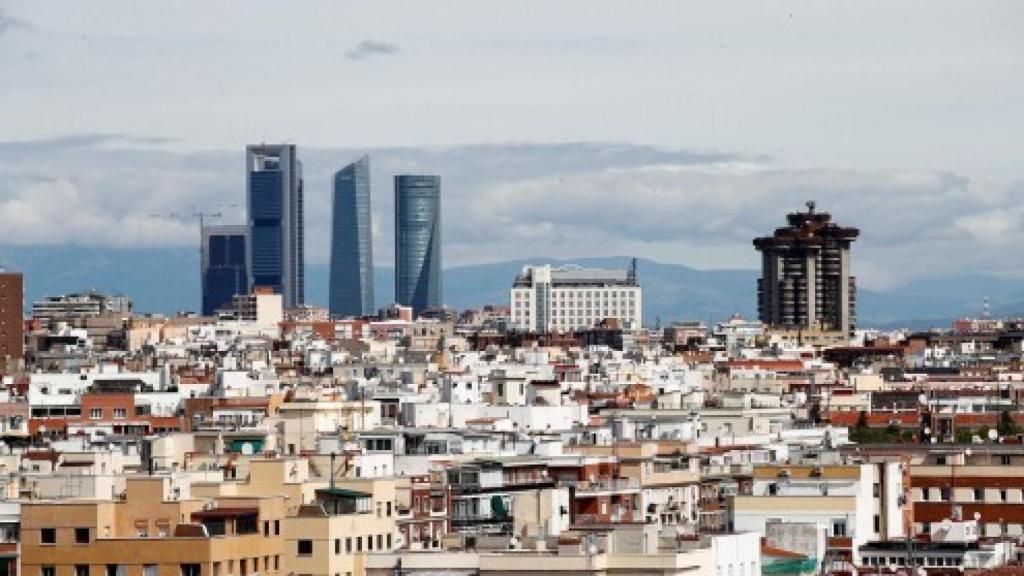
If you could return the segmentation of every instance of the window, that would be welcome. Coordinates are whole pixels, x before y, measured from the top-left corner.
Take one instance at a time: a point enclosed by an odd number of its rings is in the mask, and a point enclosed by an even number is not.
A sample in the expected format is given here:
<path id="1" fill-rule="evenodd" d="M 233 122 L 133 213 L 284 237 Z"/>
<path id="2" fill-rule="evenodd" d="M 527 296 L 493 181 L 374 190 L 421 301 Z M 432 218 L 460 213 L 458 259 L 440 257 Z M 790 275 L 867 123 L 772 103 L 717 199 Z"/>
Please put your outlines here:
<path id="1" fill-rule="evenodd" d="M 265 537 L 271 536 L 270 535 L 270 522 L 268 521 L 264 521 L 263 524 L 263 532 Z"/>
<path id="2" fill-rule="evenodd" d="M 201 564 L 180 564 L 180 576 L 201 576 Z"/>
<path id="3" fill-rule="evenodd" d="M 280 535 L 280 521 L 275 519 L 274 524 L 274 535 Z"/>
<path id="4" fill-rule="evenodd" d="M 1003 502 L 1007 502 L 1007 490 L 1005 489 L 1000 489 L 999 493 L 1000 495 L 1000 500 Z"/>
<path id="5" fill-rule="evenodd" d="M 116 419 L 125 419 L 127 416 L 127 412 L 125 408 L 114 408 L 113 413 L 113 417 Z"/>
<path id="6" fill-rule="evenodd" d="M 44 528 L 40 530 L 40 544 L 56 544 L 56 528 Z"/>
<path id="7" fill-rule="evenodd" d="M 392 503 L 393 502 L 389 501 L 386 504 L 386 513 L 387 517 L 391 517 L 392 515 Z"/>
<path id="8" fill-rule="evenodd" d="M 942 455 L 938 455 L 940 456 L 936 456 L 936 464 L 942 466 L 946 465 L 946 456 Z"/>
<path id="9" fill-rule="evenodd" d="M 379 534 L 376 537 L 376 546 L 378 550 L 382 549 L 383 547 L 383 536 Z"/>
<path id="10" fill-rule="evenodd" d="M 54 566 L 40 566 L 40 576 L 56 576 L 56 571 Z"/>
<path id="11" fill-rule="evenodd" d="M 876 514 L 875 514 L 873 518 L 874 532 L 879 533 L 881 528 L 880 515 Z"/>
<path id="12" fill-rule="evenodd" d="M 348 536 L 345 540 L 345 549 L 346 553 L 351 553 L 352 551 L 352 538 Z"/>
<path id="13" fill-rule="evenodd" d="M 356 540 L 356 552 L 362 552 L 363 548 L 362 537 L 356 537 L 355 542 Z"/>
<path id="14" fill-rule="evenodd" d="M 929 501 L 929 488 L 923 488 L 922 491 L 922 501 Z"/>
<path id="15" fill-rule="evenodd" d="M 951 490 L 948 488 L 941 488 L 940 491 L 940 500 L 944 500 L 948 501 L 951 500 Z"/>
<path id="16" fill-rule="evenodd" d="M 974 501 L 984 501 L 984 490 L 981 488 L 973 488 L 973 497 Z"/>
<path id="17" fill-rule="evenodd" d="M 297 540 L 297 554 L 300 556 L 309 556 L 313 554 L 313 544 L 312 540 Z"/>
<path id="18" fill-rule="evenodd" d="M 74 572 L 75 576 L 89 576 L 89 565 L 75 565 Z"/>
<path id="19" fill-rule="evenodd" d="M 832 537 L 846 537 L 846 519 L 836 519 L 832 521 Z"/>
<path id="20" fill-rule="evenodd" d="M 373 551 L 374 550 L 373 541 L 373 536 L 371 535 L 366 537 L 367 550 L 369 551 Z"/>
<path id="21" fill-rule="evenodd" d="M 75 542 L 78 544 L 88 544 L 90 540 L 89 528 L 75 528 Z"/>
<path id="22" fill-rule="evenodd" d="M 336 538 L 334 542 L 335 554 L 340 554 L 341 550 L 341 540 Z"/>
<path id="23" fill-rule="evenodd" d="M 1008 455 L 1001 455 L 1000 458 L 1000 464 L 1004 466 L 1009 466 L 1011 462 L 1011 457 Z"/>
<path id="24" fill-rule="evenodd" d="M 106 576 L 127 576 L 127 571 L 125 565 L 115 564 L 106 564 Z"/>
<path id="25" fill-rule="evenodd" d="M 90 411 L 90 418 L 93 419 L 98 419 L 102 418 L 102 409 L 100 408 L 91 408 Z"/>
<path id="26" fill-rule="evenodd" d="M 386 545 L 388 549 L 392 549 L 392 536 L 389 532 L 386 536 Z"/>

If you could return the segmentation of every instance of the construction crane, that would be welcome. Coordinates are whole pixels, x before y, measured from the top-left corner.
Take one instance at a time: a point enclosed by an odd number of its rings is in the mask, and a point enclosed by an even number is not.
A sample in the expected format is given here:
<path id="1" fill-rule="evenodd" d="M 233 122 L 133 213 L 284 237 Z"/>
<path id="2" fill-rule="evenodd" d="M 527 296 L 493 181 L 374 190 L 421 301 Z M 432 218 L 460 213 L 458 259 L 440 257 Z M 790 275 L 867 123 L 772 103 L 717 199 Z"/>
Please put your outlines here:
<path id="1" fill-rule="evenodd" d="M 230 204 L 219 204 L 217 211 L 208 211 L 196 209 L 194 206 L 190 208 L 190 212 L 184 213 L 179 212 L 161 213 L 154 213 L 149 215 L 150 218 L 166 220 L 174 220 L 184 222 L 193 219 L 198 219 L 200 235 L 202 235 L 202 231 L 207 224 L 207 220 L 222 218 L 224 213 L 219 208 L 237 208 L 238 204 L 232 203 Z"/>

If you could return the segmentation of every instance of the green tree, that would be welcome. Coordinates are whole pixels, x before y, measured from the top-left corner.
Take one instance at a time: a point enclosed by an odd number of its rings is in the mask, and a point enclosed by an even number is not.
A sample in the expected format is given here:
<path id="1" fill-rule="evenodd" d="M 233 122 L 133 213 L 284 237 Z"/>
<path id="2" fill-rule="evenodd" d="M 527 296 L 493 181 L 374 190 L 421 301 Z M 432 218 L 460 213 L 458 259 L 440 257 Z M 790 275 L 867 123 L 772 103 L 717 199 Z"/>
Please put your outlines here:
<path id="1" fill-rule="evenodd" d="M 956 443 L 971 443 L 973 440 L 974 433 L 972 429 L 968 428 L 959 428 L 956 432 Z"/>
<path id="2" fill-rule="evenodd" d="M 1014 420 L 1008 410 L 1003 410 L 1000 415 L 1000 418 L 997 425 L 997 431 L 1000 436 L 1011 436 L 1020 433 L 1020 428 Z"/>

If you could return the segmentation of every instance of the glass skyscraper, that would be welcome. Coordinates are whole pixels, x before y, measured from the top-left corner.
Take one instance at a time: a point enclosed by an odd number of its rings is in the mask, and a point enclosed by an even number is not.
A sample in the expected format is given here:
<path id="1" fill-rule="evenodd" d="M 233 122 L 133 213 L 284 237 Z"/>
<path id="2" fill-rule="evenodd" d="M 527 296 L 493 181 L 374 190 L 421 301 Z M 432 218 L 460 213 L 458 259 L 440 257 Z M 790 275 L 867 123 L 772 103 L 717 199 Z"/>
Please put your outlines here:
<path id="1" fill-rule="evenodd" d="M 329 302 L 329 310 L 333 317 L 359 316 L 372 314 L 374 310 L 374 291 L 369 159 L 365 156 L 338 171 L 334 174 Z"/>
<path id="2" fill-rule="evenodd" d="M 411 306 L 416 315 L 428 309 L 439 308 L 442 304 L 442 265 L 441 242 L 440 177 L 425 175 L 400 175 L 395 177 L 395 270 L 396 274 L 395 297 L 398 304 Z"/>
<path id="3" fill-rule="evenodd" d="M 295 145 L 264 145 L 247 146 L 247 205 L 249 236 L 249 287 L 269 287 L 281 295 L 286 308 L 296 307 L 304 303 L 304 230 L 302 166 L 298 159 Z"/>
<path id="4" fill-rule="evenodd" d="M 249 292 L 248 285 L 246 251 L 248 228 L 242 225 L 203 226 L 201 233 L 201 249 L 202 314 L 207 316 L 215 314 L 217 310 L 231 303 L 232 297 L 237 294 L 245 294 Z"/>

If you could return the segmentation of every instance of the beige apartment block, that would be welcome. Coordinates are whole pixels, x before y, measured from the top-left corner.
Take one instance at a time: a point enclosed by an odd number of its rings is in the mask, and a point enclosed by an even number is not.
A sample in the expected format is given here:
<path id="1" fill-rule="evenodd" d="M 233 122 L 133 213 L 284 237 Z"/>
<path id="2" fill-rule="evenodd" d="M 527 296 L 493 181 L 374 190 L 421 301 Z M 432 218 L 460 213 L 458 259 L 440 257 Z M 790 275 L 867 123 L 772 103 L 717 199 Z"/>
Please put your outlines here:
<path id="1" fill-rule="evenodd" d="M 285 528 L 285 561 L 290 573 L 299 574 L 341 576 L 362 576 L 365 572 L 365 558 L 368 553 L 391 551 L 398 546 L 396 491 L 395 480 L 348 481 L 316 490 L 313 502 L 300 507 L 295 515 L 288 517 Z"/>
<path id="2" fill-rule="evenodd" d="M 50 501 L 25 503 L 22 508 L 22 569 L 24 574 L 35 576 L 251 576 L 258 573 L 275 575 L 282 572 L 284 500 L 281 496 L 175 500 L 166 477 L 129 478 L 123 499 L 100 501 Z"/>

